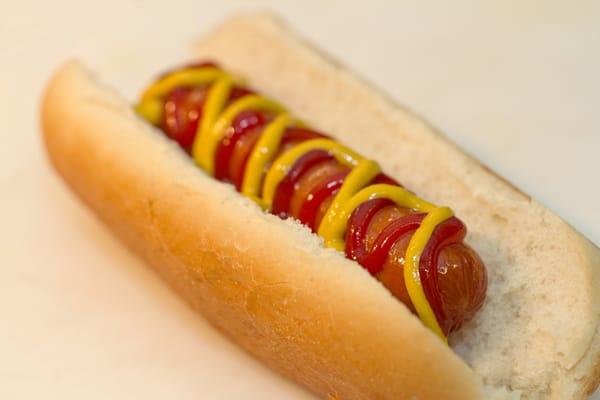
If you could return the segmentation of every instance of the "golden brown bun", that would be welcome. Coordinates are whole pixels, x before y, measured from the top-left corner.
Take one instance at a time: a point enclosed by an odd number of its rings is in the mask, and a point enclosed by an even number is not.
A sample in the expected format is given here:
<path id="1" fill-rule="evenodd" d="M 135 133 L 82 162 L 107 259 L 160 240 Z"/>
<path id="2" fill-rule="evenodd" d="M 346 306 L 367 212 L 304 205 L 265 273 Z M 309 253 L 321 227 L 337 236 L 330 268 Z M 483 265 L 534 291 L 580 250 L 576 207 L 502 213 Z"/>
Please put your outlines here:
<path id="1" fill-rule="evenodd" d="M 200 312 L 234 341 L 278 371 L 321 395 L 347 399 L 466 399 L 482 397 L 480 381 L 484 382 L 488 397 L 561 399 L 582 398 L 597 382 L 599 357 L 598 320 L 600 301 L 598 278 L 599 250 L 546 209 L 506 184 L 445 140 L 420 119 L 394 105 L 343 69 L 320 56 L 267 16 L 236 17 L 205 38 L 198 51 L 247 77 L 251 85 L 285 103 L 300 117 L 378 161 L 395 177 L 431 201 L 452 205 L 471 230 L 468 240 L 479 251 L 489 268 L 490 284 L 488 301 L 476 319 L 451 340 L 455 351 L 475 369 L 475 373 L 360 267 L 337 253 L 323 248 L 319 239 L 297 224 L 264 213 L 228 186 L 205 176 L 177 146 L 135 115 L 126 101 L 98 84 L 82 66 L 69 62 L 54 77 L 43 100 L 42 121 L 45 140 L 52 163 L 77 194 L 106 222 L 108 226 L 162 275 Z"/>
<path id="2" fill-rule="evenodd" d="M 229 187 L 206 176 L 171 142 L 134 115 L 127 103 L 98 86 L 81 66 L 70 62 L 58 72 L 48 89 L 43 108 L 43 127 L 47 147 L 53 164 L 77 194 L 106 222 L 108 226 L 157 270 L 196 308 L 228 336 L 275 369 L 325 397 L 329 395 L 343 399 L 395 399 L 412 397 L 431 399 L 478 399 L 478 382 L 467 366 L 446 347 L 364 270 L 341 255 L 323 249 L 317 239 L 299 226 L 264 213 Z"/>

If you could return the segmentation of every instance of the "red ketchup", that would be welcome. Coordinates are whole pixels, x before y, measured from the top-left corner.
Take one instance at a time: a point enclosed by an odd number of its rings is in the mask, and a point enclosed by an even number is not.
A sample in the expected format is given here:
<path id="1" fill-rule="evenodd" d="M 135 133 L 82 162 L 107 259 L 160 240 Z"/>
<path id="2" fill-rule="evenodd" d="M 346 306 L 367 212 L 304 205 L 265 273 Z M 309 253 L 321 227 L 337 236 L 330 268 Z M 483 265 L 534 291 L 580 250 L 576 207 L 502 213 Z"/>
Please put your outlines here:
<path id="1" fill-rule="evenodd" d="M 194 88 L 180 87 L 172 91 L 165 99 L 163 117 L 161 127 L 167 134 L 172 139 L 179 143 L 180 146 L 189 153 L 195 138 L 199 122 L 202 116 L 202 111 L 207 92 L 207 88 L 202 87 Z"/>
<path id="2" fill-rule="evenodd" d="M 428 301 L 434 312 L 443 332 L 447 335 L 471 319 L 482 306 L 487 288 L 487 279 L 486 270 L 482 261 L 472 249 L 462 242 L 466 233 L 466 227 L 458 218 L 452 217 L 436 227 L 420 258 L 419 271 L 422 286 Z M 355 209 L 349 220 L 346 237 L 346 256 L 355 260 L 376 277 L 398 298 L 414 310 L 404 282 L 404 255 L 410 239 L 426 215 L 401 208 L 386 199 L 376 199 L 365 202 Z"/>
<path id="3" fill-rule="evenodd" d="M 202 116 L 203 107 L 209 89 L 208 85 L 199 87 L 180 87 L 175 89 L 165 97 L 162 120 L 160 124 L 161 129 L 166 132 L 169 137 L 178 142 L 181 147 L 190 153 Z M 252 93 L 250 90 L 235 86 L 231 92 L 228 101 L 230 103 L 243 96 Z"/>
<path id="4" fill-rule="evenodd" d="M 326 209 L 333 198 L 341 188 L 346 177 L 350 171 L 343 171 L 331 175 L 313 187 L 302 203 L 298 217 L 299 221 L 310 228 L 313 232 L 317 232 L 318 227 Z"/>
<path id="5" fill-rule="evenodd" d="M 303 155 L 296 161 L 282 181 L 278 185 L 273 201 L 271 212 L 285 219 L 290 216 L 289 212 L 290 203 L 296 189 L 299 185 L 300 178 L 312 168 L 324 162 L 333 161 L 334 157 L 327 152 L 322 150 L 314 150 Z"/>
<path id="6" fill-rule="evenodd" d="M 233 182 L 238 190 L 241 188 L 241 179 L 243 171 L 240 171 L 240 166 L 248 157 L 252 148 L 263 128 L 267 122 L 267 118 L 265 114 L 254 111 L 244 111 L 235 117 L 231 126 L 226 133 L 223 139 L 218 145 L 215 156 L 215 178 L 224 181 Z M 236 162 L 232 163 L 233 158 Z"/>

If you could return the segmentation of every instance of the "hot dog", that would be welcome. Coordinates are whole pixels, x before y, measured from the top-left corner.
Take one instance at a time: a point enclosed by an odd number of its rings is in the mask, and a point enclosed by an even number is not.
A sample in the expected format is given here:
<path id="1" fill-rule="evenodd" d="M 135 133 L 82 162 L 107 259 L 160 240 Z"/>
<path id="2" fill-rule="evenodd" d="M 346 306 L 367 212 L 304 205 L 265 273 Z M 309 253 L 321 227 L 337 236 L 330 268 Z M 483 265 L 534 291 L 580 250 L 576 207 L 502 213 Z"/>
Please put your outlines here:
<path id="1" fill-rule="evenodd" d="M 264 15 L 234 18 L 203 39 L 198 57 L 215 62 L 171 71 L 148 86 L 144 96 L 131 104 L 96 82 L 86 69 L 72 62 L 61 69 L 49 85 L 42 104 L 42 125 L 46 147 L 53 165 L 74 190 L 114 232 L 168 280 L 170 284 L 219 329 L 272 368 L 324 397 L 356 399 L 584 398 L 597 384 L 600 349 L 598 326 L 600 308 L 599 250 L 549 211 L 449 144 L 418 118 L 392 104 L 341 67 L 322 58 L 276 22 Z M 152 88 L 182 71 L 201 71 L 233 79 L 214 115 L 208 106 L 217 80 L 211 83 L 175 85 L 153 98 Z M 204 122 L 224 117 L 227 107 L 248 98 L 258 102 L 232 113 L 207 146 L 198 144 Z M 336 199 L 357 175 L 358 187 L 336 204 Z M 460 219 L 447 208 L 433 203 L 450 204 Z M 266 138 L 278 137 L 273 147 Z M 405 272 L 416 271 L 408 282 Z M 415 298 L 413 284 L 421 286 Z"/>
<path id="2" fill-rule="evenodd" d="M 325 245 L 345 252 L 347 257 L 358 262 L 388 288 L 393 295 L 418 314 L 428 327 L 446 341 L 447 335 L 471 319 L 484 302 L 487 285 L 486 268 L 477 254 L 463 242 L 466 232 L 466 226 L 452 214 L 451 209 L 433 206 L 409 192 L 393 179 L 381 172 L 379 165 L 293 118 L 280 104 L 236 83 L 235 78 L 212 61 L 191 64 L 164 74 L 146 90 L 137 107 L 138 112 L 150 122 L 159 127 L 193 157 L 197 163 L 218 180 L 229 182 L 267 211 L 284 218 L 294 218 L 325 239 Z"/>

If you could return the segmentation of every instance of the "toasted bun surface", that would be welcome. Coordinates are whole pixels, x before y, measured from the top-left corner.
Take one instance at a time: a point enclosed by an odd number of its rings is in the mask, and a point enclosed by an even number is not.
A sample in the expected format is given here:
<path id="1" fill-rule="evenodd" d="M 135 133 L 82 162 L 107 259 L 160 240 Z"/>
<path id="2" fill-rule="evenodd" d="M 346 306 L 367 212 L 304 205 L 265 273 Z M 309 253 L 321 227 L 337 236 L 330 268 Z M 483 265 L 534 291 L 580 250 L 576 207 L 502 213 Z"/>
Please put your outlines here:
<path id="1" fill-rule="evenodd" d="M 129 246 L 142 256 L 219 329 L 267 364 L 324 397 L 390 399 L 465 399 L 481 397 L 479 378 L 364 270 L 335 252 L 323 249 L 317 237 L 298 225 L 264 213 L 228 186 L 211 179 L 193 165 L 189 158 L 159 132 L 137 117 L 127 102 L 97 84 L 82 66 L 70 62 L 56 74 L 43 100 L 42 121 L 46 144 L 53 164 L 72 188 Z M 561 399 L 582 398 L 595 387 L 600 371 L 600 343 L 598 325 L 600 310 L 599 250 L 551 212 L 518 191 L 452 145 L 416 116 L 398 107 L 338 65 L 321 56 L 268 16 L 245 16 L 229 20 L 199 44 L 199 56 L 216 60 L 247 78 L 252 86 L 286 104 L 295 114 L 380 162 L 387 172 L 430 201 L 451 205 L 471 230 L 467 241 L 480 253 L 489 270 L 488 300 L 474 321 L 451 338 L 454 349 L 484 381 L 488 397 Z"/>

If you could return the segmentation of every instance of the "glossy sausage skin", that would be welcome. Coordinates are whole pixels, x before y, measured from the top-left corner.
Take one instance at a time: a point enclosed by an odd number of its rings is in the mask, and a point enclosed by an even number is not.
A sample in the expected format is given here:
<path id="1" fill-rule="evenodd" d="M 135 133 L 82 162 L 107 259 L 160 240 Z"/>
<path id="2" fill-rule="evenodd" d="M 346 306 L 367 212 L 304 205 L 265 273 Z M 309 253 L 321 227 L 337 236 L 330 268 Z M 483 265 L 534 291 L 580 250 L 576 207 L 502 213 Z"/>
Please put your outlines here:
<path id="1" fill-rule="evenodd" d="M 473 317 L 483 304 L 487 288 L 487 276 L 485 266 L 480 258 L 463 240 L 467 230 L 462 222 L 455 217 L 437 227 L 432 238 L 439 238 L 443 240 L 437 248 L 431 248 L 432 239 L 422 256 L 421 264 L 435 263 L 435 271 L 428 276 L 421 270 L 421 278 L 424 288 L 435 290 L 435 294 L 427 296 L 443 331 L 447 334 L 454 331 Z M 399 207 L 386 200 L 371 200 L 360 205 L 354 212 L 350 219 L 346 239 L 346 255 L 360 263 L 388 288 L 392 294 L 414 311 L 413 307 L 405 286 L 403 270 L 407 246 L 416 228 L 422 220 L 424 214 L 417 214 L 408 209 Z M 381 248 L 385 251 L 376 254 Z"/>

